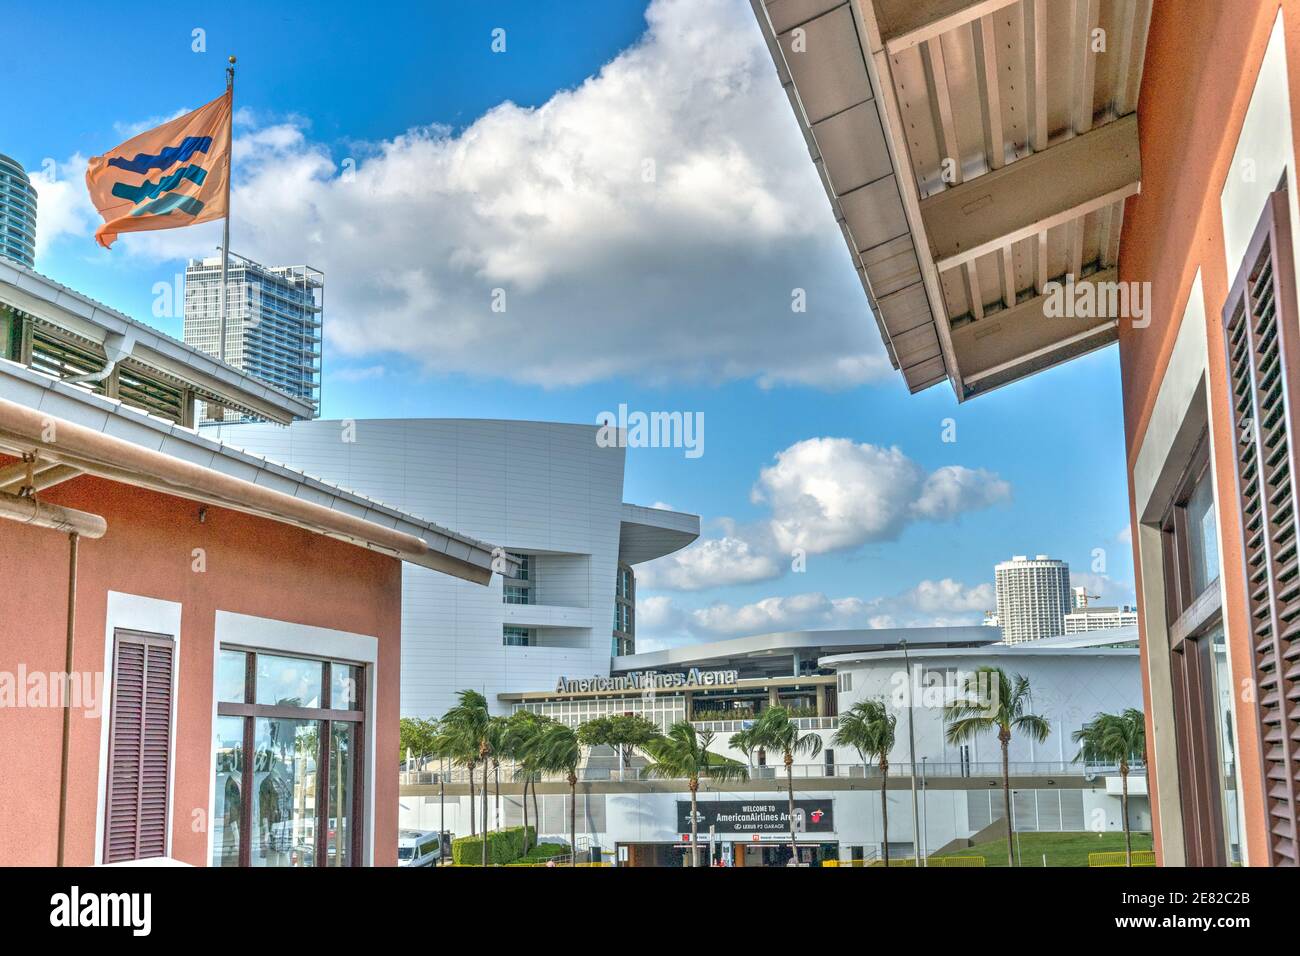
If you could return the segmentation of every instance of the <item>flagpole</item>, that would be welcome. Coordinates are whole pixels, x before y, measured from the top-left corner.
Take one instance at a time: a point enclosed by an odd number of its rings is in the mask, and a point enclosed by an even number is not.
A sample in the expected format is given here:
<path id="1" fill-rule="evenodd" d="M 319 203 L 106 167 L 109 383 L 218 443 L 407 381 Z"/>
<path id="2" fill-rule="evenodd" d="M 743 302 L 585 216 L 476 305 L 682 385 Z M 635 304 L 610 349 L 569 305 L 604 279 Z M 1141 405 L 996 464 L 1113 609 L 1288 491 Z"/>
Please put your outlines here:
<path id="1" fill-rule="evenodd" d="M 228 291 L 227 286 L 230 237 L 230 209 L 231 181 L 233 177 L 233 91 L 236 57 L 230 54 L 229 65 L 226 70 L 227 90 L 230 98 L 228 122 L 226 204 L 221 252 L 221 281 L 218 355 L 222 362 L 226 360 L 227 305 Z"/>

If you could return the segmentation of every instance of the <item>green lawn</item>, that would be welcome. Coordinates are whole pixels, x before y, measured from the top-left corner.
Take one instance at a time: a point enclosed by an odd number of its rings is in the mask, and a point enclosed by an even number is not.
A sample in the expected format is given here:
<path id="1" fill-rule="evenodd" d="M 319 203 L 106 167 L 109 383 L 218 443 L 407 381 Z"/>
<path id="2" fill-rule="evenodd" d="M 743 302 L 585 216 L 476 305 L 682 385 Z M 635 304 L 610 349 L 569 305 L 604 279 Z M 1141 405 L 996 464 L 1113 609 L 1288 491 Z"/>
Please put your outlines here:
<path id="1" fill-rule="evenodd" d="M 1089 852 L 1124 851 L 1124 837 L 1122 832 L 1088 833 L 1026 832 L 1013 835 L 1017 845 L 1017 857 L 1021 865 L 1039 867 L 1044 865 L 1043 857 L 1046 853 L 1046 865 L 1057 867 L 1087 867 Z M 1007 866 L 1007 846 L 1005 837 L 949 853 L 954 856 L 980 855 L 986 859 L 986 866 Z M 1152 849 L 1151 833 L 1135 831 L 1132 836 L 1133 851 Z"/>

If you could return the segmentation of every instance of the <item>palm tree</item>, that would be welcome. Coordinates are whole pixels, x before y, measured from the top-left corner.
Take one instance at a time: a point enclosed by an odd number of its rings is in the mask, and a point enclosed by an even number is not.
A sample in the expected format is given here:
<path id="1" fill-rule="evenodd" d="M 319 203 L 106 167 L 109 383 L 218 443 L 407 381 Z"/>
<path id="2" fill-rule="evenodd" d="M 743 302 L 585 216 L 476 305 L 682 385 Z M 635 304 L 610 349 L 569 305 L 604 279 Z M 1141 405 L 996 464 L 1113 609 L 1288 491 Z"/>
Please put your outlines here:
<path id="1" fill-rule="evenodd" d="M 489 719 L 486 736 L 490 753 L 493 772 L 494 794 L 494 821 L 493 828 L 497 830 L 500 826 L 500 760 L 506 745 L 508 728 L 506 718 L 501 716 L 494 716 Z"/>
<path id="2" fill-rule="evenodd" d="M 1001 668 L 985 666 L 968 675 L 963 691 L 953 703 L 944 708 L 948 742 L 956 744 L 968 741 L 978 733 L 995 729 L 1001 746 L 1003 787 L 1008 847 L 1008 866 L 1014 866 L 1014 847 L 1011 818 L 1012 809 L 1009 781 L 1009 746 L 1013 730 L 1022 732 L 1038 743 L 1045 741 L 1050 733 L 1050 725 L 1045 718 L 1025 711 L 1032 702 L 1028 678 L 1018 674 L 1010 678 Z"/>
<path id="3" fill-rule="evenodd" d="M 895 743 L 895 730 L 897 715 L 889 713 L 882 700 L 862 700 L 839 717 L 838 728 L 832 739 L 834 746 L 851 747 L 857 751 L 865 766 L 873 760 L 877 760 L 881 773 L 882 852 L 885 866 L 889 866 L 889 853 L 887 811 L 887 793 L 888 755 L 892 750 Z"/>
<path id="4" fill-rule="evenodd" d="M 524 836 L 524 855 L 529 851 L 528 839 L 529 816 L 528 811 L 528 791 L 531 782 L 534 789 L 534 811 L 537 801 L 535 790 L 536 776 L 537 743 L 545 726 L 550 719 L 529 711 L 514 712 L 507 720 L 502 753 L 515 763 L 514 777 L 522 782 L 522 801 Z M 535 824 L 540 832 L 541 820 L 535 813 Z"/>
<path id="5" fill-rule="evenodd" d="M 747 768 L 720 755 L 711 752 L 709 748 L 714 736 L 712 732 L 698 732 L 689 721 L 678 721 L 671 726 L 667 735 L 651 741 L 645 748 L 653 762 L 646 768 L 647 776 L 688 780 L 691 797 L 691 837 L 692 867 L 698 867 L 698 828 L 697 795 L 700 777 L 723 780 L 745 779 L 748 775 Z"/>
<path id="6" fill-rule="evenodd" d="M 733 734 L 728 741 L 729 746 L 745 755 L 749 772 L 753 770 L 753 753 L 756 747 L 752 739 L 752 723 L 751 726 Z"/>
<path id="7" fill-rule="evenodd" d="M 783 705 L 765 709 L 748 732 L 750 746 L 759 749 L 780 750 L 786 770 L 792 858 L 798 860 L 792 768 L 794 756 L 805 754 L 814 758 L 821 752 L 823 744 L 819 735 L 815 733 L 801 733 L 789 715 L 789 711 Z"/>
<path id="8" fill-rule="evenodd" d="M 449 712 L 438 725 L 439 729 L 433 743 L 433 756 L 448 759 L 452 765 L 462 766 L 467 769 L 470 789 L 470 824 L 471 836 L 476 835 L 475 802 L 475 789 L 474 776 L 478 760 L 478 749 L 477 742 L 469 731 L 460 723 L 448 723 Z"/>
<path id="9" fill-rule="evenodd" d="M 537 743 L 537 764 L 539 771 L 564 772 L 571 791 L 570 814 L 570 865 L 576 865 L 576 798 L 577 770 L 581 761 L 582 745 L 575 730 L 557 722 L 546 727 Z"/>
<path id="10" fill-rule="evenodd" d="M 482 820 L 483 826 L 482 865 L 486 867 L 488 854 L 487 839 L 487 779 L 488 763 L 492 753 L 490 735 L 491 720 L 486 698 L 475 690 L 463 690 L 458 695 L 458 703 L 447 712 L 442 723 L 454 740 L 455 747 L 470 770 L 471 833 L 473 833 L 473 772 L 475 763 L 482 765 Z"/>
<path id="11" fill-rule="evenodd" d="M 1122 783 L 1121 803 L 1126 852 L 1126 866 L 1132 867 L 1132 849 L 1128 805 L 1128 777 L 1130 770 L 1130 760 L 1136 756 L 1144 759 L 1146 744 L 1144 712 L 1129 707 L 1120 714 L 1097 713 L 1092 721 L 1073 733 L 1072 740 L 1081 746 L 1075 761 L 1114 763 L 1118 765 Z"/>

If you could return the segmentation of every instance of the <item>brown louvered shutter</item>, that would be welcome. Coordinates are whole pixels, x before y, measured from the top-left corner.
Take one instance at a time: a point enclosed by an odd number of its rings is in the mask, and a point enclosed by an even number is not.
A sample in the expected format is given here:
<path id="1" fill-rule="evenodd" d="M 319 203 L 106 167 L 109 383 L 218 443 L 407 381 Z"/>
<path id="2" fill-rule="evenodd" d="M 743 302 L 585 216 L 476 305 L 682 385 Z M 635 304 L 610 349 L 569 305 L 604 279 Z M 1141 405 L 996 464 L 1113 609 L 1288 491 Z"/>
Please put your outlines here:
<path id="1" fill-rule="evenodd" d="M 1297 479 L 1300 469 L 1292 418 L 1300 409 L 1300 342 L 1287 192 L 1281 189 L 1270 196 L 1223 311 L 1236 439 L 1235 459 L 1243 535 L 1247 597 L 1252 630 L 1259 725 L 1264 769 L 1271 865 L 1294 866 L 1300 861 L 1297 833 L 1297 804 L 1300 800 L 1300 576 L 1297 548 Z"/>
<path id="2" fill-rule="evenodd" d="M 174 643 L 169 637 L 118 630 L 115 635 L 110 720 L 108 773 L 103 858 L 106 863 L 163 856 L 167 847 L 167 815 L 171 749 L 172 680 Z"/>

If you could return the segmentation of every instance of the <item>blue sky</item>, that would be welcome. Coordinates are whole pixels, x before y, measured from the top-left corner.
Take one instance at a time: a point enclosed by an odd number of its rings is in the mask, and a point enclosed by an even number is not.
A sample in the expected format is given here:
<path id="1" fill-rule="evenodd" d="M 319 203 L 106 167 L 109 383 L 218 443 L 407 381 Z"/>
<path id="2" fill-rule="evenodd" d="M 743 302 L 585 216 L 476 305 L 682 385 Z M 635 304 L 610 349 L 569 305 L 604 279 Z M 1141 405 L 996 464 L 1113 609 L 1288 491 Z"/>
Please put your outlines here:
<path id="1" fill-rule="evenodd" d="M 148 30 L 81 1 L 7 12 L 12 35 L 26 38 L 8 51 L 9 95 L 0 100 L 0 148 L 36 173 L 41 196 L 39 270 L 179 336 L 181 319 L 160 306 L 157 283 L 173 283 L 188 256 L 212 254 L 218 225 L 123 237 L 110 253 L 96 247 L 81 179 L 85 161 L 139 129 L 218 95 L 227 52 L 239 54 L 233 248 L 267 262 L 309 262 L 327 271 L 324 413 L 327 417 L 465 416 L 594 422 L 598 412 L 618 408 L 704 413 L 705 454 L 690 460 L 678 449 L 630 449 L 625 497 L 702 514 L 705 545 L 669 567 L 646 568 L 641 596 L 643 646 L 785 627 L 980 620 L 995 562 L 1018 552 L 1063 557 L 1110 601 L 1133 601 L 1117 353 L 1111 348 L 958 407 L 946 384 L 910 397 L 887 365 L 863 295 L 745 0 L 414 3 L 375 5 L 335 2 L 219 5 Z M 792 546 L 807 551 L 806 571 L 790 571 Z M 792 290 L 806 291 L 808 312 L 791 312 Z M 508 297 L 505 315 L 487 305 L 498 288 Z M 505 52 L 492 52 L 493 29 L 505 30 Z M 956 441 L 943 441 L 946 419 L 954 420 Z M 198 28 L 207 51 L 193 51 Z"/>

